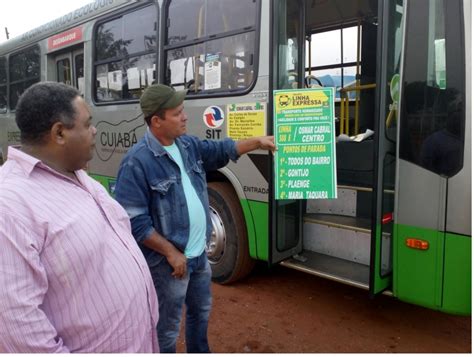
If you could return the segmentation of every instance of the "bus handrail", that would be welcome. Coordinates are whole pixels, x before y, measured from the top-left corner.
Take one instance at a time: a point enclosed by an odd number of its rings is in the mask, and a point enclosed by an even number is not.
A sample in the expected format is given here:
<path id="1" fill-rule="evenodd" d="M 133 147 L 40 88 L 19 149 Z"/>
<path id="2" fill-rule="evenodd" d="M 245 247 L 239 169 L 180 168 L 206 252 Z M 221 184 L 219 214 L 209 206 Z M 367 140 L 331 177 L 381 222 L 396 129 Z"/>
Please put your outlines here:
<path id="1" fill-rule="evenodd" d="M 349 99 L 347 95 L 348 92 L 355 91 L 358 93 L 362 90 L 372 89 L 376 88 L 376 83 L 370 83 L 372 84 L 355 85 L 348 87 L 342 88 L 340 89 L 341 97 L 340 120 L 340 134 L 344 133 L 349 135 Z M 356 101 L 356 113 L 354 129 L 354 135 L 357 135 L 359 130 L 358 104 L 357 103 L 361 100 L 357 94 Z"/>

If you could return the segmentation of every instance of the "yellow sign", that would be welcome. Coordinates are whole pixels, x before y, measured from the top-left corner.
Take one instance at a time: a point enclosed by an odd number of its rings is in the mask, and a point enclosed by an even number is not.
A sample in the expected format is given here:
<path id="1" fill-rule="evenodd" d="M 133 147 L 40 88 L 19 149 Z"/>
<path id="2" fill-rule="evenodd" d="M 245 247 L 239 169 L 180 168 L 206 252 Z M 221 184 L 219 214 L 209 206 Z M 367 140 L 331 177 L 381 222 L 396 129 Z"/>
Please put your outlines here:
<path id="1" fill-rule="evenodd" d="M 277 113 L 284 113 L 287 111 L 309 107 L 310 108 L 316 108 L 324 106 L 328 106 L 329 97 L 324 92 L 314 91 L 298 91 L 292 92 L 286 91 L 288 92 L 275 93 L 275 109 Z"/>
<path id="2" fill-rule="evenodd" d="M 257 102 L 253 103 L 240 103 L 227 105 L 227 136 L 235 140 L 245 139 L 257 136 L 262 136 L 266 135 L 266 103 Z"/>

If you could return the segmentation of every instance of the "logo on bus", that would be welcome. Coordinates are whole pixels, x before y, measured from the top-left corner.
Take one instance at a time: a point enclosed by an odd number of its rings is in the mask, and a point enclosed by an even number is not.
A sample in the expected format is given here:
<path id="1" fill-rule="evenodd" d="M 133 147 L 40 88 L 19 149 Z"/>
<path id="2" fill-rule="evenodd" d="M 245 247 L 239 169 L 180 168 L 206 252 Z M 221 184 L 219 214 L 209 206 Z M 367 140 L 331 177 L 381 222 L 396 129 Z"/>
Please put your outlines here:
<path id="1" fill-rule="evenodd" d="M 203 120 L 207 127 L 214 129 L 219 127 L 223 124 L 224 120 L 224 113 L 222 109 L 220 107 L 216 106 L 211 106 L 206 109 L 203 114 Z"/>

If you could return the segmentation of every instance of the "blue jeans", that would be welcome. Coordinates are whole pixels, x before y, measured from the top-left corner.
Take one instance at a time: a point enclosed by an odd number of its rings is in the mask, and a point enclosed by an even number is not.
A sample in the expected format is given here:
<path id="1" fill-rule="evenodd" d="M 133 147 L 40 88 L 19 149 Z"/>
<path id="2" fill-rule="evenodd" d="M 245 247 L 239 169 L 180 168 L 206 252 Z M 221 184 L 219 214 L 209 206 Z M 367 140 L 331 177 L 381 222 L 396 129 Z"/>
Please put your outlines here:
<path id="1" fill-rule="evenodd" d="M 200 256 L 192 259 L 188 259 L 186 276 L 181 279 L 174 278 L 171 274 L 173 270 L 164 257 L 158 265 L 150 267 L 159 303 L 159 319 L 157 329 L 159 344 L 161 353 L 175 353 L 177 339 L 179 332 L 183 305 L 186 304 L 186 345 L 187 353 L 210 353 L 207 335 L 208 323 L 212 300 L 210 287 L 211 279 L 211 269 L 205 252 Z"/>

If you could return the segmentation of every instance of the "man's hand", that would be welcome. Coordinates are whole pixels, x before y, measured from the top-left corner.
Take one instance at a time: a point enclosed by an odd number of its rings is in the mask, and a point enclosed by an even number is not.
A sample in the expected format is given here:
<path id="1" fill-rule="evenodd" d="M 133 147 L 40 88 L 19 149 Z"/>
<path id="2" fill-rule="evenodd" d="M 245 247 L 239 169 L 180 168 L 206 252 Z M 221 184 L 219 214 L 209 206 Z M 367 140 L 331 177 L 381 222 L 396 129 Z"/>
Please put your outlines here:
<path id="1" fill-rule="evenodd" d="M 276 147 L 274 143 L 274 136 L 266 136 L 262 137 L 256 138 L 259 139 L 260 149 L 264 150 L 268 150 L 275 151 L 276 149 Z"/>
<path id="2" fill-rule="evenodd" d="M 172 276 L 179 279 L 183 278 L 186 274 L 187 264 L 187 260 L 184 254 L 177 250 L 166 256 L 168 263 L 172 266 L 173 270 Z"/>
<path id="3" fill-rule="evenodd" d="M 271 150 L 272 152 L 276 150 L 276 147 L 274 143 L 274 136 L 264 136 L 260 137 L 256 137 L 248 139 L 241 140 L 236 143 L 237 152 L 240 156 L 251 151 L 259 149 L 266 150 Z"/>
<path id="4" fill-rule="evenodd" d="M 177 249 L 172 243 L 165 239 L 165 238 L 155 231 L 153 231 L 147 239 L 142 243 L 147 247 L 156 251 L 164 256 L 173 269 L 172 276 L 180 279 L 184 277 L 186 273 L 187 264 L 187 260 L 184 254 Z"/>

